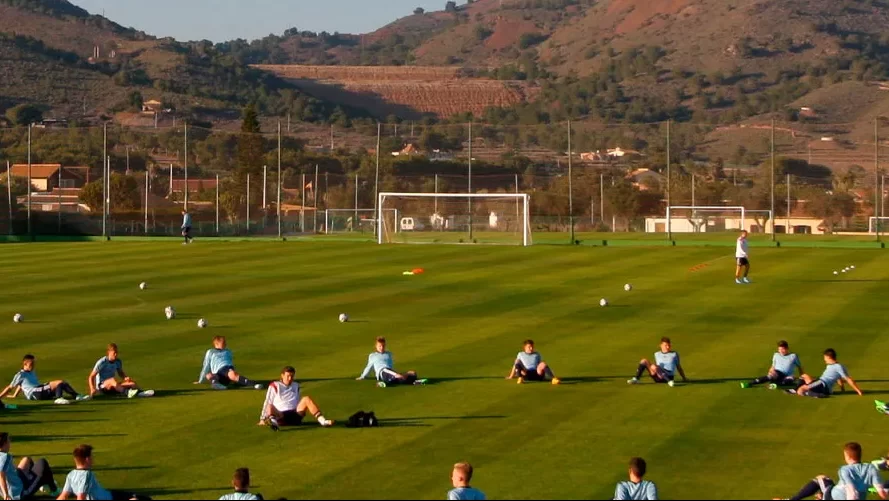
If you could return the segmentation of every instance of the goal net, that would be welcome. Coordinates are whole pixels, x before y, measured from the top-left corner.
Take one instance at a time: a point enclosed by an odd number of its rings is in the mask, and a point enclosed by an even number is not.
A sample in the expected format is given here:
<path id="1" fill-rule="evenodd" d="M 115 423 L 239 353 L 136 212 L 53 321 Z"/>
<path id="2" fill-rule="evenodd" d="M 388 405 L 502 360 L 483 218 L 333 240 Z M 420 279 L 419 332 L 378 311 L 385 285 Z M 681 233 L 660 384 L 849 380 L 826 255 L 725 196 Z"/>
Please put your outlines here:
<path id="1" fill-rule="evenodd" d="M 743 229 L 748 229 L 748 212 L 744 207 L 738 206 L 731 207 L 725 206 L 668 206 L 662 231 L 676 233 L 708 233 L 732 231 L 739 231 Z"/>
<path id="2" fill-rule="evenodd" d="M 869 217 L 868 230 L 869 233 L 874 234 L 878 232 L 883 233 L 889 232 L 889 217 L 876 217 L 872 216 Z"/>
<path id="3" fill-rule="evenodd" d="M 378 203 L 378 243 L 476 243 L 481 244 L 532 245 L 529 220 L 529 196 L 525 194 L 384 193 L 380 193 Z"/>
<path id="4" fill-rule="evenodd" d="M 359 233 L 374 234 L 377 228 L 376 209 L 328 209 L 318 216 L 323 218 L 322 222 L 325 234 Z M 392 212 L 391 217 L 397 218 L 396 209 L 388 209 Z"/>

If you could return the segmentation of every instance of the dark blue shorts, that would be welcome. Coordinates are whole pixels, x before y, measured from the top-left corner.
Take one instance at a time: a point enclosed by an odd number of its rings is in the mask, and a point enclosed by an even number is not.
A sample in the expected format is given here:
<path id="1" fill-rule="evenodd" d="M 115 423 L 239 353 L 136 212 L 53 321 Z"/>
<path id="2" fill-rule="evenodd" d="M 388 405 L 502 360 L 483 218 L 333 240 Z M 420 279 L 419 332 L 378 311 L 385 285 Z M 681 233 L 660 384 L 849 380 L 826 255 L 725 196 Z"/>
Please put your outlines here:
<path id="1" fill-rule="evenodd" d="M 228 377 L 228 372 L 234 370 L 234 366 L 228 365 L 219 369 L 216 373 L 217 382 L 224 385 L 231 384 L 232 382 Z"/>

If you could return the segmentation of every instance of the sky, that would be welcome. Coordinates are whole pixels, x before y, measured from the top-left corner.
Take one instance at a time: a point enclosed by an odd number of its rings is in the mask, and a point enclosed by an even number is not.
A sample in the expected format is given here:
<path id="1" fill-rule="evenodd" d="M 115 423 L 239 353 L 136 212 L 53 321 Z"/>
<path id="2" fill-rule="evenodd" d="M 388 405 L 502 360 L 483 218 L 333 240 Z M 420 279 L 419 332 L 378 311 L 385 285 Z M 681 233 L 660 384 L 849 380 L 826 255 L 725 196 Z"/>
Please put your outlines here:
<path id="1" fill-rule="evenodd" d="M 415 8 L 422 7 L 428 11 L 443 10 L 447 0 L 207 0 L 69 0 L 94 14 L 102 14 L 121 25 L 134 28 L 159 37 L 171 36 L 181 41 L 205 39 L 218 42 L 239 38 L 250 40 L 264 37 L 270 34 L 282 34 L 284 30 L 294 27 L 303 30 L 317 32 L 368 33 L 412 12 Z"/>

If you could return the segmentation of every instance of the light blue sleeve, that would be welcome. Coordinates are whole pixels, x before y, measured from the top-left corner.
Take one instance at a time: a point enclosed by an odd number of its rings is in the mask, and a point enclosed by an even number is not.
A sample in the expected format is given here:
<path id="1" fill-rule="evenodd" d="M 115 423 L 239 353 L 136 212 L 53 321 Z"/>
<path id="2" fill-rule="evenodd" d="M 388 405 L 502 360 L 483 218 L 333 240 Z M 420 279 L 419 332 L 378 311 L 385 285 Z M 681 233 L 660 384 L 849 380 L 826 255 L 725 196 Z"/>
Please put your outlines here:
<path id="1" fill-rule="evenodd" d="M 645 499 L 654 501 L 658 499 L 658 494 L 656 485 L 652 482 L 648 482 L 645 494 Z"/>
<path id="2" fill-rule="evenodd" d="M 97 375 L 101 372 L 105 359 L 105 357 L 101 357 L 96 363 L 93 370 L 97 373 Z"/>
<path id="3" fill-rule="evenodd" d="M 865 481 L 868 485 L 875 486 L 882 486 L 883 482 L 882 477 L 879 470 L 876 466 L 872 466 L 868 468 L 866 476 Z"/>
<path id="4" fill-rule="evenodd" d="M 840 364 L 836 364 L 837 366 L 836 373 L 838 377 L 843 378 L 848 378 L 849 376 L 844 366 Z"/>
<path id="5" fill-rule="evenodd" d="M 799 368 L 801 368 L 801 362 L 798 356 L 796 355 L 794 355 L 794 367 Z"/>
<path id="6" fill-rule="evenodd" d="M 10 382 L 10 386 L 15 388 L 16 387 L 21 386 L 22 382 L 22 379 L 21 372 L 17 372 L 14 377 L 11 383 Z"/>
<path id="7" fill-rule="evenodd" d="M 88 490 L 87 480 L 89 476 L 86 472 L 79 470 L 72 470 L 67 476 L 63 492 L 77 496 L 88 493 L 89 489 Z"/>
<path id="8" fill-rule="evenodd" d="M 447 499 L 450 501 L 459 501 L 460 499 L 459 495 L 455 492 L 457 490 L 453 489 L 449 491 L 448 490 Z"/>
<path id="9" fill-rule="evenodd" d="M 850 467 L 844 467 L 839 470 L 839 480 L 836 485 L 855 485 L 855 480 Z"/>
<path id="10" fill-rule="evenodd" d="M 373 354 L 368 355 L 368 361 L 366 366 L 359 378 L 362 379 L 366 378 L 370 373 L 372 370 L 374 366 L 373 358 Z"/>
<path id="11" fill-rule="evenodd" d="M 776 368 L 778 364 L 778 359 L 779 355 L 778 353 L 774 353 L 773 356 L 771 364 L 771 368 Z"/>
<path id="12" fill-rule="evenodd" d="M 617 484 L 614 496 L 614 500 L 630 500 L 629 494 L 626 488 L 622 482 Z"/>
<path id="13" fill-rule="evenodd" d="M 10 455 L 8 454 L 4 454 L 0 455 L 0 471 L 6 471 L 8 461 L 9 462 Z"/>
<path id="14" fill-rule="evenodd" d="M 199 383 L 203 383 L 205 380 L 205 375 L 209 374 L 210 368 L 210 358 L 211 350 L 208 350 L 205 354 L 201 371 L 198 381 Z"/>

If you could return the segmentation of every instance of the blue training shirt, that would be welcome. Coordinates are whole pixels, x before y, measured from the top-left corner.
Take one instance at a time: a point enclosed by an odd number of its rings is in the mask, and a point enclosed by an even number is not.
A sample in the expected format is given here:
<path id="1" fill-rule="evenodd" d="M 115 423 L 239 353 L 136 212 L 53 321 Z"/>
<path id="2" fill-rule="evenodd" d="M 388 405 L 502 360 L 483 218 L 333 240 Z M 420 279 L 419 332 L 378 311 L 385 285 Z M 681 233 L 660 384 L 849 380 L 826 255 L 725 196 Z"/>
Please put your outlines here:
<path id="1" fill-rule="evenodd" d="M 486 500 L 485 494 L 480 490 L 470 487 L 460 487 L 449 490 L 447 498 L 450 501 L 457 501 L 461 500 L 470 501 L 482 501 Z"/>
<path id="2" fill-rule="evenodd" d="M 790 375 L 794 374 L 796 368 L 800 368 L 801 364 L 798 357 L 795 353 L 790 353 L 786 355 L 782 355 L 777 352 L 773 355 L 772 366 L 777 371 L 786 375 Z"/>
<path id="3" fill-rule="evenodd" d="M 94 371 L 97 373 L 95 380 L 97 386 L 101 386 L 101 383 L 109 379 L 113 379 L 118 373 L 122 371 L 122 361 L 118 358 L 113 362 L 109 361 L 107 355 L 98 360 L 94 367 Z"/>
<path id="4" fill-rule="evenodd" d="M 231 351 L 227 349 L 220 349 L 212 348 L 206 351 L 201 372 L 198 381 L 203 382 L 207 374 L 216 374 L 223 368 L 227 366 L 233 366 L 233 356 Z"/>
<path id="5" fill-rule="evenodd" d="M 94 473 L 90 470 L 75 469 L 68 473 L 63 489 L 63 492 L 69 495 L 77 496 L 84 495 L 86 499 L 95 500 L 105 500 L 109 501 L 113 499 L 111 493 L 102 487 L 98 482 Z"/>
<path id="6" fill-rule="evenodd" d="M 617 484 L 614 496 L 614 500 L 657 500 L 658 497 L 656 485 L 652 482 L 643 480 L 639 483 L 634 483 L 630 481 L 622 481 Z"/>
<path id="7" fill-rule="evenodd" d="M 869 463 L 864 464 L 860 463 L 842 466 L 839 470 L 837 484 L 831 489 L 831 498 L 835 500 L 847 500 L 846 486 L 851 485 L 858 494 L 857 498 L 862 500 L 867 498 L 869 486 L 882 486 L 881 475 L 876 467 Z"/>
<path id="8" fill-rule="evenodd" d="M 6 476 L 6 480 L 5 491 L 11 499 L 20 499 L 23 489 L 23 483 L 17 472 L 17 467 L 11 454 L 0 452 L 0 471 L 4 472 Z"/>
<path id="9" fill-rule="evenodd" d="M 33 371 L 20 370 L 14 377 L 9 386 L 16 387 L 21 386 L 26 399 L 31 400 L 34 393 L 41 386 L 37 377 Z"/>
<path id="10" fill-rule="evenodd" d="M 656 365 L 669 375 L 673 375 L 680 363 L 678 352 L 671 351 L 666 353 L 659 351 L 655 353 Z"/>
<path id="11" fill-rule="evenodd" d="M 367 364 L 360 376 L 360 379 L 363 379 L 373 371 L 375 375 L 376 379 L 380 380 L 380 374 L 383 369 L 392 369 L 393 365 L 393 357 L 391 352 L 387 351 L 380 353 L 375 351 L 369 355 Z"/>
<path id="12" fill-rule="evenodd" d="M 530 354 L 523 351 L 520 351 L 517 355 L 516 362 L 520 363 L 527 370 L 532 371 L 536 370 L 542 359 L 542 356 L 536 351 Z"/>
<path id="13" fill-rule="evenodd" d="M 826 366 L 826 367 L 819 379 L 827 386 L 828 390 L 832 390 L 833 386 L 841 379 L 849 377 L 845 367 L 841 364 L 837 363 L 833 363 Z"/>
<path id="14" fill-rule="evenodd" d="M 182 227 L 183 229 L 191 226 L 192 222 L 191 213 L 187 213 L 183 215 L 183 220 Z"/>

